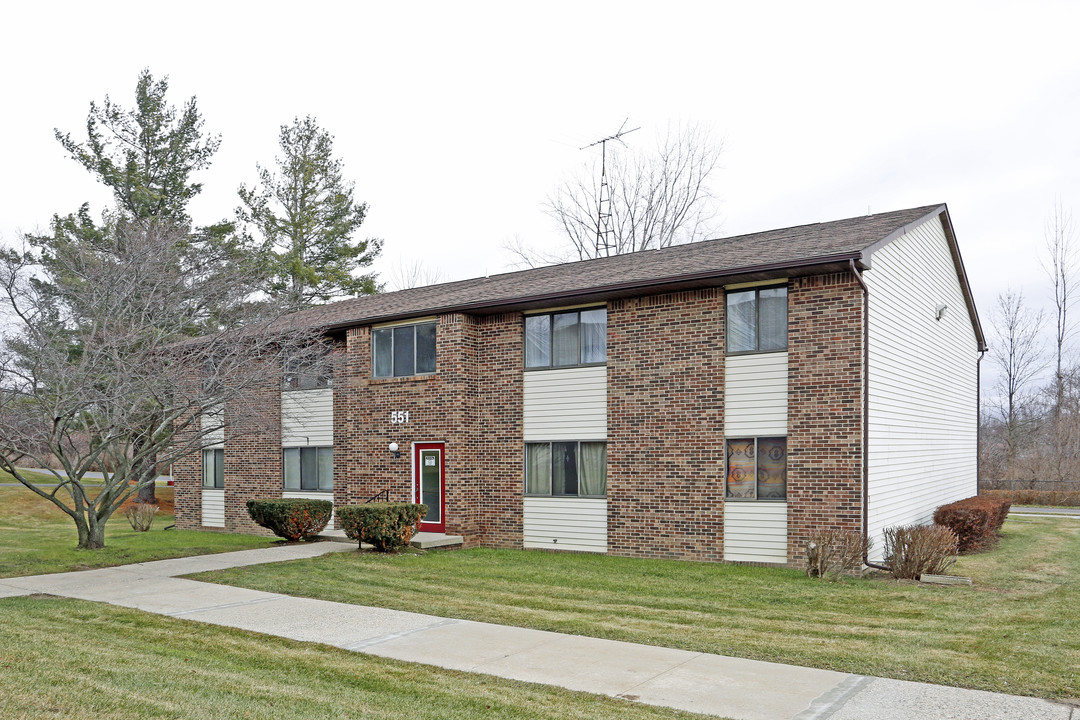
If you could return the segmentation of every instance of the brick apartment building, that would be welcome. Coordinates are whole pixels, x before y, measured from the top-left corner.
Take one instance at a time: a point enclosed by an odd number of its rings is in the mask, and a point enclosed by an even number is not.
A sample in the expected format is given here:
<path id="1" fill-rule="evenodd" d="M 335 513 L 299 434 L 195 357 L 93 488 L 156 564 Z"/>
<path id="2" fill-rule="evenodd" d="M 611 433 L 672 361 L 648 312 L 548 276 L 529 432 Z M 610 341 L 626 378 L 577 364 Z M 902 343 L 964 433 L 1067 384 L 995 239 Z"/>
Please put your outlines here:
<path id="1" fill-rule="evenodd" d="M 978 361 L 984 340 L 946 206 L 936 205 L 412 289 L 339 302 L 298 313 L 293 319 L 321 329 L 339 347 L 331 378 L 287 372 L 281 387 L 271 387 L 281 420 L 269 436 L 229 438 L 228 428 L 201 453 L 176 466 L 177 526 L 257 533 L 243 506 L 248 497 L 326 497 L 338 506 L 363 502 L 385 490 L 391 500 L 426 502 L 430 509 L 421 529 L 460 536 L 465 546 L 558 549 L 646 557 L 785 563 L 796 560 L 808 531 L 824 527 L 863 530 L 878 540 L 886 526 L 928 521 L 935 507 L 976 493 Z"/>

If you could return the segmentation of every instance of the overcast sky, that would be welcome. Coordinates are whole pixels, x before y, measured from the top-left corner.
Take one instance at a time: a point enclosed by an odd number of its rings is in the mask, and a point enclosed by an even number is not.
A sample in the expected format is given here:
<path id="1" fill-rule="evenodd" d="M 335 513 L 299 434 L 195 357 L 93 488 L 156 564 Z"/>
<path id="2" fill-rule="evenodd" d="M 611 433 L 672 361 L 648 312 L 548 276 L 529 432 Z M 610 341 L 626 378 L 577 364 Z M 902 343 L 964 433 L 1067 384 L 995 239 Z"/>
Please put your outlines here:
<path id="1" fill-rule="evenodd" d="M 221 150 L 201 177 L 205 191 L 190 207 L 196 222 L 207 223 L 233 214 L 238 184 L 255 182 L 255 163 L 272 164 L 280 125 L 309 113 L 336 137 L 335 148 L 360 198 L 371 205 L 363 233 L 386 240 L 377 268 L 388 281 L 402 262 L 420 261 L 452 280 L 509 270 L 513 259 L 501 246 L 516 238 L 537 247 L 555 247 L 561 240 L 541 206 L 557 183 L 592 157 L 579 147 L 617 130 L 625 118 L 643 129 L 626 140 L 644 147 L 672 121 L 708 124 L 725 145 L 713 190 L 722 202 L 723 236 L 942 202 L 948 204 L 985 327 L 996 295 L 1010 284 L 1041 304 L 1047 299 L 1039 262 L 1045 221 L 1056 198 L 1080 214 L 1080 3 L 678 3 L 381 3 L 265 2 L 116 3 L 21 3 L 0 10 L 1 126 L 0 240 L 8 242 L 89 200 L 96 215 L 110 198 L 57 144 L 54 127 L 84 139 L 88 104 L 106 96 L 130 108 L 140 69 L 170 78 L 169 98 L 177 105 L 195 94 L 209 130 L 222 135 Z"/>

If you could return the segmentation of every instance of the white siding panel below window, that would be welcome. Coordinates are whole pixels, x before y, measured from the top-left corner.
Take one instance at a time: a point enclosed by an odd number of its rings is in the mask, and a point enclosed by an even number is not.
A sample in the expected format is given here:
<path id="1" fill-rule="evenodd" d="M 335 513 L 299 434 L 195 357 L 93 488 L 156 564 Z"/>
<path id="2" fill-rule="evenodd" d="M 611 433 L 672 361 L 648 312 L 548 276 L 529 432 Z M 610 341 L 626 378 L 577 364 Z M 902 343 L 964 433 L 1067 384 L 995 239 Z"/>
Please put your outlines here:
<path id="1" fill-rule="evenodd" d="M 788 391 L 788 352 L 778 352 L 731 356 L 725 359 L 725 434 L 727 438 L 762 436 L 786 436 L 788 431 L 787 413 Z"/>
<path id="2" fill-rule="evenodd" d="M 333 494 L 328 492 L 327 493 L 309 492 L 283 491 L 282 498 L 293 498 L 319 500 L 328 500 L 333 504 Z M 335 510 L 332 510 L 331 517 L 327 525 L 328 528 L 334 528 Z"/>
<path id="3" fill-rule="evenodd" d="M 740 502 L 730 501 L 724 503 L 724 559 L 731 561 L 781 563 L 787 563 L 787 504 L 779 502 Z"/>
<path id="4" fill-rule="evenodd" d="M 564 440 L 606 440 L 607 400 L 607 366 L 572 368 L 524 372 L 523 429 L 525 441 Z"/>
<path id="5" fill-rule="evenodd" d="M 525 548 L 581 551 L 603 553 L 607 552 L 607 500 L 602 498 L 544 497 L 525 497 L 523 505 L 523 544 Z"/>
<path id="6" fill-rule="evenodd" d="M 976 340 L 941 219 L 934 217 L 875 252 L 865 276 L 869 289 L 869 361 L 868 530 L 875 543 L 869 557 L 879 561 L 883 554 L 882 531 L 896 525 L 930 522 L 936 506 L 976 494 L 976 449 L 977 427 L 976 396 Z M 939 304 L 947 308 L 940 320 L 936 318 Z"/>
<path id="7" fill-rule="evenodd" d="M 282 445 L 287 447 L 292 446 L 333 446 L 333 390 L 329 388 L 322 389 L 286 391 L 282 393 Z"/>
<path id="8" fill-rule="evenodd" d="M 202 493 L 202 525 L 205 527 L 217 527 L 221 528 L 225 527 L 225 511 L 224 490 L 218 489 L 209 489 L 203 488 Z"/>

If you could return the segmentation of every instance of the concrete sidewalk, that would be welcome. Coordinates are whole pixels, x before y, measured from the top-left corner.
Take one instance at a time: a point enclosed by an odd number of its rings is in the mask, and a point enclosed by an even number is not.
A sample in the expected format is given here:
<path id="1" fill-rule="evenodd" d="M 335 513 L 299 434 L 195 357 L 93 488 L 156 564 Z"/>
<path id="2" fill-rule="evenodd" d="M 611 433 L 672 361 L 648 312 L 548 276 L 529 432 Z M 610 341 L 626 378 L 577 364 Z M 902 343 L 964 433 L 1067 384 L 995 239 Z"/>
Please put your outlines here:
<path id="1" fill-rule="evenodd" d="M 374 655 L 562 687 L 741 720 L 859 720 L 960 719 L 967 720 L 1080 720 L 1080 710 L 1038 699 L 856 675 L 679 650 L 287 596 L 182 579 L 175 576 L 196 572 L 311 557 L 331 552 L 355 551 L 349 544 L 326 542 L 157 561 L 89 571 L 0 579 L 0 597 L 40 593 L 103 602 L 169 616 L 324 644 Z"/>

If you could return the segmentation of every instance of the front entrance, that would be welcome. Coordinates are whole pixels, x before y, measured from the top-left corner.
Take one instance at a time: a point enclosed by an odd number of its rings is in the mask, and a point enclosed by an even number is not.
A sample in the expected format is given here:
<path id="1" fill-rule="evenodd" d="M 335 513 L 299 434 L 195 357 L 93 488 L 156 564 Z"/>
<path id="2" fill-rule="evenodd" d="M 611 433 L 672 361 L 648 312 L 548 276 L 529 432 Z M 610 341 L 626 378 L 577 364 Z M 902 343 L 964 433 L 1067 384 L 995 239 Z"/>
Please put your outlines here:
<path id="1" fill-rule="evenodd" d="M 414 447 L 414 502 L 425 504 L 427 508 L 427 513 L 418 526 L 422 532 L 445 532 L 445 518 L 444 514 L 445 496 L 444 471 L 445 465 L 444 443 L 416 443 Z"/>

